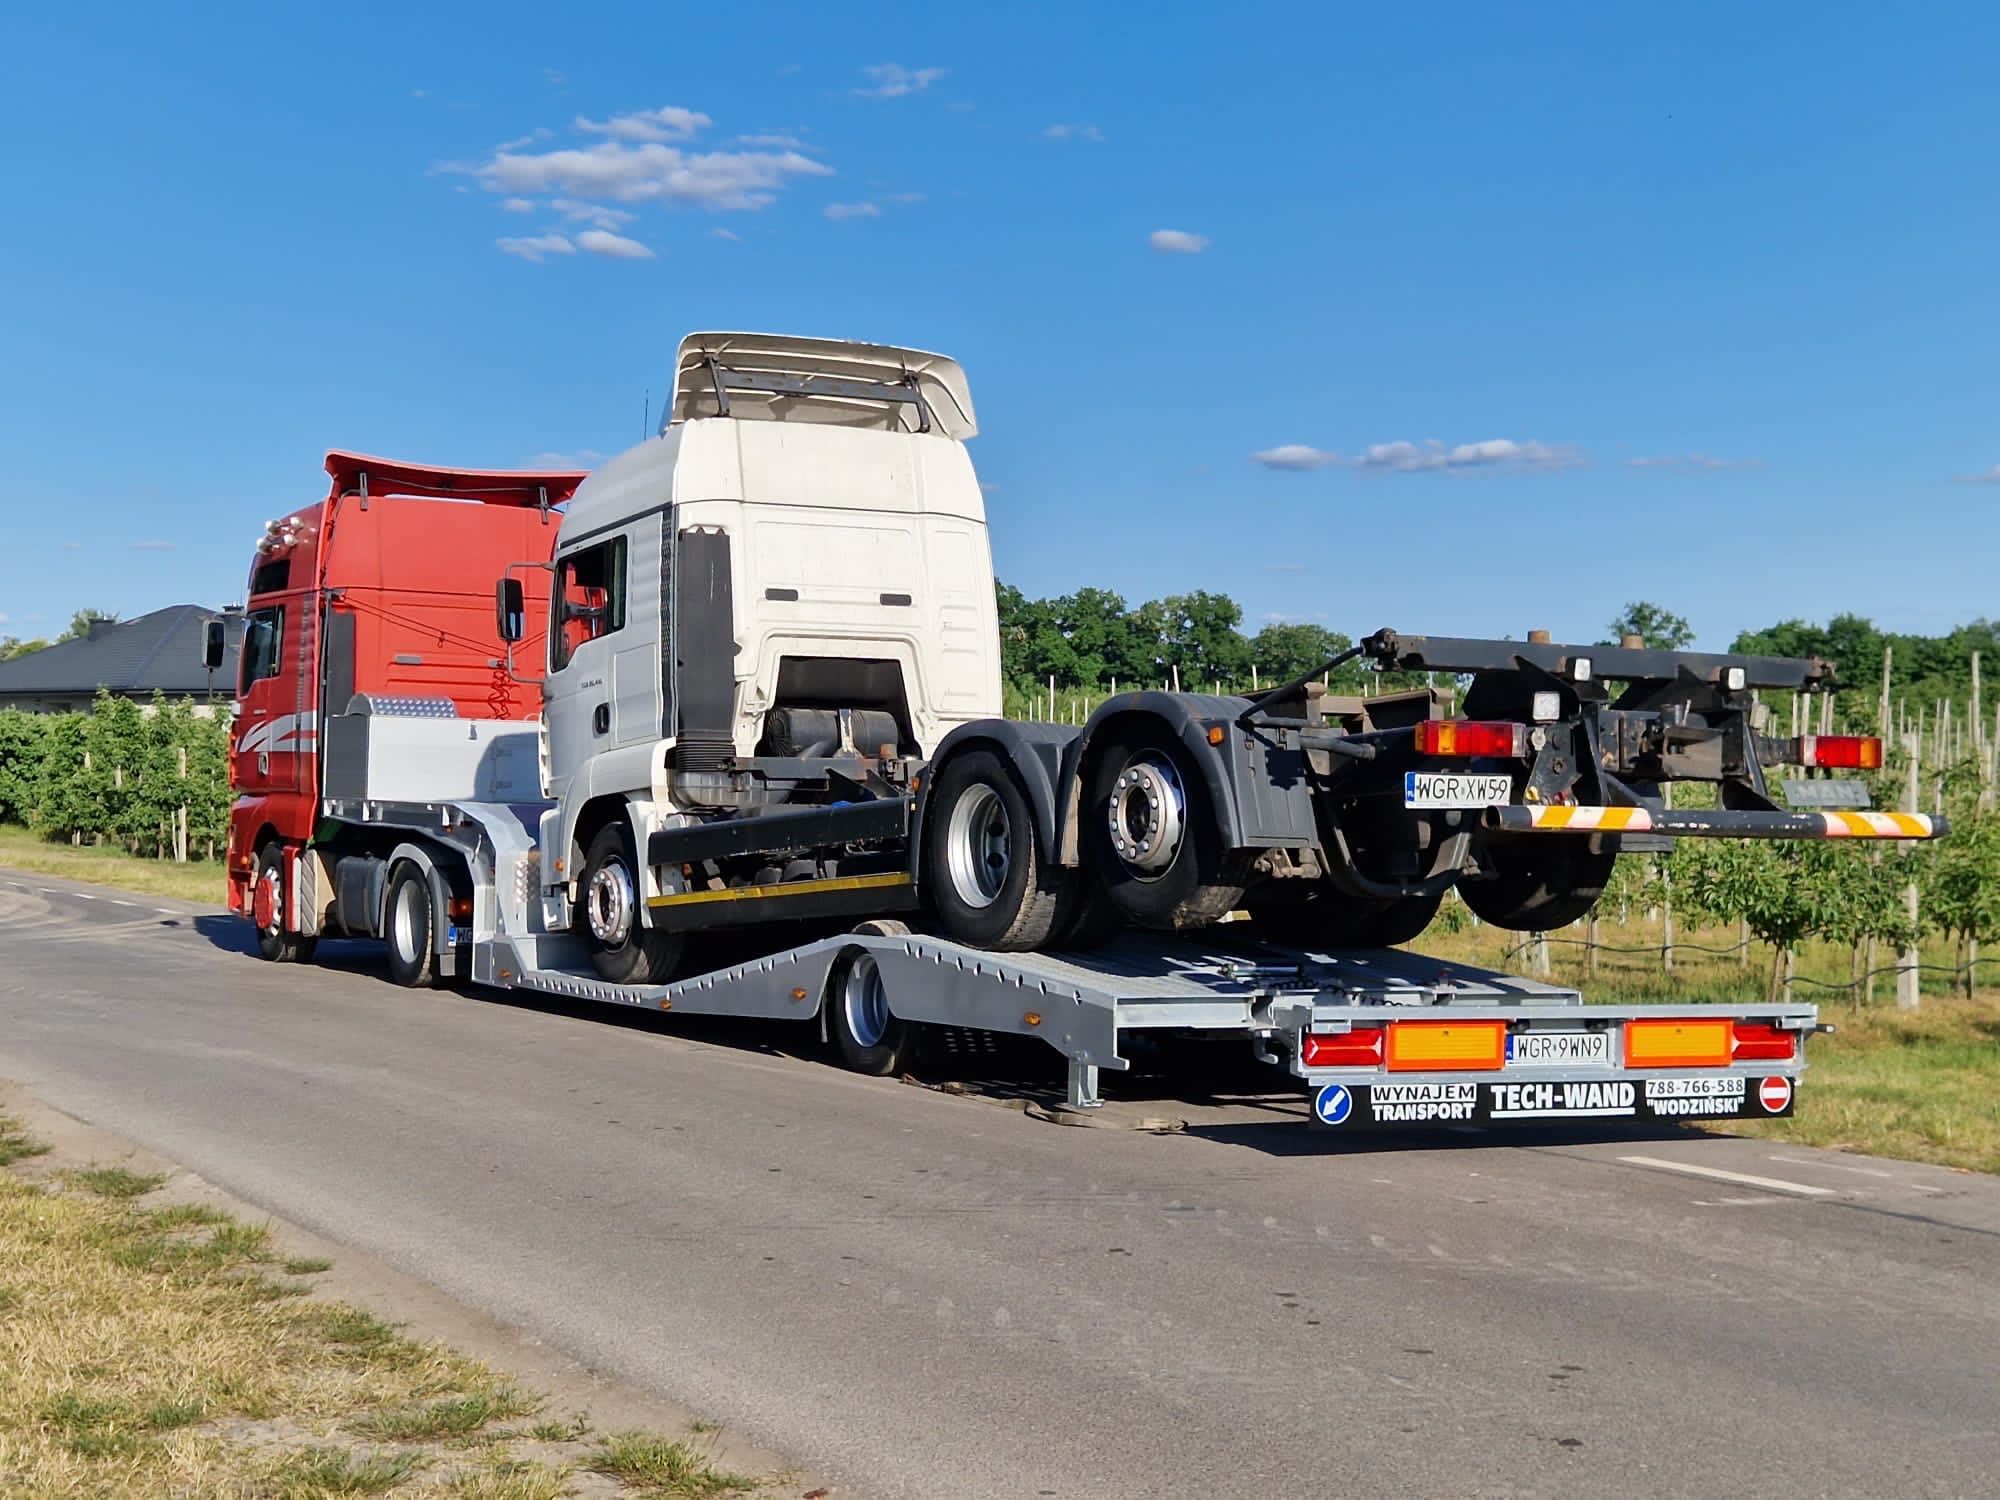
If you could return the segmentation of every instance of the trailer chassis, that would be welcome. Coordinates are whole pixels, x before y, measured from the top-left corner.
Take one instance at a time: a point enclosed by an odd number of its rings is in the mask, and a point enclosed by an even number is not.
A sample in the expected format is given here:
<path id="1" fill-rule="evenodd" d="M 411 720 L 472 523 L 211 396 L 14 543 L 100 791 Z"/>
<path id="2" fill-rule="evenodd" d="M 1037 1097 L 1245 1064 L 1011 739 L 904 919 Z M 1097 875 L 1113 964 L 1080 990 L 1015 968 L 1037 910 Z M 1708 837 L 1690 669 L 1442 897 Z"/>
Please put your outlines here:
<path id="1" fill-rule="evenodd" d="M 543 804 L 328 802 L 327 817 L 397 838 L 398 857 L 418 859 L 435 892 L 470 889 L 469 919 L 434 924 L 439 972 L 486 985 L 678 1014 L 812 1021 L 837 1002 L 842 976 L 863 955 L 876 966 L 888 1009 L 904 1022 L 1039 1039 L 1065 1058 L 1067 1104 L 1082 1111 L 1101 1106 L 1101 1073 L 1129 1069 L 1128 1042 L 1148 1032 L 1239 1038 L 1310 1091 L 1321 1125 L 1468 1124 L 1575 1116 L 1785 1115 L 1804 1065 L 1803 1038 L 1818 1026 L 1812 1005 L 1587 1005 L 1578 990 L 1395 949 L 1315 952 L 1240 937 L 1229 923 L 1189 936 L 1132 933 L 1089 955 L 987 952 L 880 921 L 657 986 L 622 986 L 596 977 L 582 938 L 553 925 L 555 898 L 543 889 L 537 840 Z M 1674 1066 L 1635 1057 L 1626 1039 L 1637 1023 L 1649 1029 L 1743 1027 L 1794 1039 L 1788 1056 Z M 1467 1036 L 1503 1046 L 1490 1069 L 1461 1054 Z M 1371 1061 L 1340 1050 L 1373 1033 L 1383 1044 Z M 1661 1102 L 1706 1099 L 1698 1108 Z"/>

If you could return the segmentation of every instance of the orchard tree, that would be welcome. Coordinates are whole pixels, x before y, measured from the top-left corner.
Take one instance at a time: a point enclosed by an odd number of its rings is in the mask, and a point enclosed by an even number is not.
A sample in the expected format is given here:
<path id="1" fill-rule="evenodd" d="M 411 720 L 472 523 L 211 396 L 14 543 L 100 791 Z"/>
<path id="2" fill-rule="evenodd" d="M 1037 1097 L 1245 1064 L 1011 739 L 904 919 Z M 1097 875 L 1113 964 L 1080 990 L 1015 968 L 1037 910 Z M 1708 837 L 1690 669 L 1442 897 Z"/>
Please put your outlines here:
<path id="1" fill-rule="evenodd" d="M 0 820 L 27 824 L 35 805 L 42 760 L 46 751 L 48 722 L 45 716 L 9 709 L 0 711 Z"/>
<path id="2" fill-rule="evenodd" d="M 1647 647 L 1658 649 L 1682 650 L 1693 644 L 1695 632 L 1687 619 L 1649 601 L 1640 600 L 1627 604 L 1619 615 L 1607 627 L 1613 642 L 1627 635 L 1640 636 Z"/>
<path id="3" fill-rule="evenodd" d="M 1316 624 L 1300 622 L 1278 622 L 1265 625 L 1250 642 L 1251 659 L 1268 684 L 1282 684 L 1314 671 L 1330 658 L 1348 649 L 1352 643 L 1348 637 Z"/>

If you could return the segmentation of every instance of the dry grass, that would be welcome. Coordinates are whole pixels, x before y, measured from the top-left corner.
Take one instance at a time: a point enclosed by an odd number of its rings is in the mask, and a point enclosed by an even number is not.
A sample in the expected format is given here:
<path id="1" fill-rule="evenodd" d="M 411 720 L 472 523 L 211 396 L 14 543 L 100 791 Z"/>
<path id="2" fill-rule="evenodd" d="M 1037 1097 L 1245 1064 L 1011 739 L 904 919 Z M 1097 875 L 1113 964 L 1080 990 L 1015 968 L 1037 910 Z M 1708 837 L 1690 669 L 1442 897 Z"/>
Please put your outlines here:
<path id="1" fill-rule="evenodd" d="M 591 1443 L 582 1419 L 516 1432 L 500 1424 L 536 1413 L 542 1403 L 490 1368 L 437 1344 L 415 1342 L 366 1311 L 307 1298 L 305 1284 L 285 1277 L 325 1269 L 324 1261 L 279 1261 L 265 1229 L 198 1206 L 143 1204 L 159 1179 L 100 1168 L 57 1173 L 40 1182 L 0 1170 L 0 1494 L 44 1497 L 254 1496 L 266 1500 L 417 1493 L 480 1500 L 547 1500 L 579 1490 L 698 1497 L 755 1489 L 753 1481 L 719 1471 L 686 1442 L 642 1433 Z M 0 1162 L 32 1156 L 36 1145 L 0 1117 Z"/>
<path id="2" fill-rule="evenodd" d="M 147 895 L 158 895 L 218 905 L 227 899 L 224 869 L 220 861 L 193 861 L 181 866 L 172 862 L 137 858 L 115 849 L 50 842 L 17 825 L 0 825 L 0 866 L 23 872 L 52 875 Z"/>

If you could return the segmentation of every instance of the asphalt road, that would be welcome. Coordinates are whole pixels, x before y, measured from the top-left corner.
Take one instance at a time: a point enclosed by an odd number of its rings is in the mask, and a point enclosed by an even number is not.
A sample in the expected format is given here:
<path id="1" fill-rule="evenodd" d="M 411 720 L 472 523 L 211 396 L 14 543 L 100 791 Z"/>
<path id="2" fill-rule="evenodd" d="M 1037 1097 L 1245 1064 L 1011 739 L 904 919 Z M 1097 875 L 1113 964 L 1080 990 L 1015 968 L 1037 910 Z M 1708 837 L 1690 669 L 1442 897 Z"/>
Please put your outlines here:
<path id="1" fill-rule="evenodd" d="M 1308 1135 L 1298 1124 L 1222 1125 L 1174 1136 L 1061 1128 L 991 1102 L 868 1079 L 686 1023 L 393 988 L 363 949 L 302 970 L 259 963 L 236 924 L 178 905 L 0 871 L 0 1071 L 66 1111 L 144 1143 L 270 1211 L 369 1251 L 596 1366 L 715 1417 L 755 1440 L 880 1497 L 1723 1494 L 1992 1494 L 2000 1441 L 2000 1182 L 1926 1167 L 1694 1134 L 1501 1146 L 1479 1136 L 1421 1149 Z"/>

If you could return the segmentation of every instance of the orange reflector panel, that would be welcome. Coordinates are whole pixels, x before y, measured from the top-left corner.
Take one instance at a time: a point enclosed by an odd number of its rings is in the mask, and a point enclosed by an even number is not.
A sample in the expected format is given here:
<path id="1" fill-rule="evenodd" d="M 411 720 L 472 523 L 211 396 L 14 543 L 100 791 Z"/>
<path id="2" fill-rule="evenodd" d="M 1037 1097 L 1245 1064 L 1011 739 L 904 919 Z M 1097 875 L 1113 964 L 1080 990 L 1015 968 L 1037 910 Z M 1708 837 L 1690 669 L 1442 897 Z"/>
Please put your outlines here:
<path id="1" fill-rule="evenodd" d="M 1725 1066 L 1731 1061 L 1734 1042 L 1731 1020 L 1632 1020 L 1624 1026 L 1625 1063 L 1630 1067 L 1698 1067 Z"/>
<path id="2" fill-rule="evenodd" d="M 1499 1070 L 1504 1064 L 1505 1022 L 1426 1022 L 1393 1022 L 1388 1028 L 1386 1067 L 1391 1071 L 1474 1070 Z"/>

